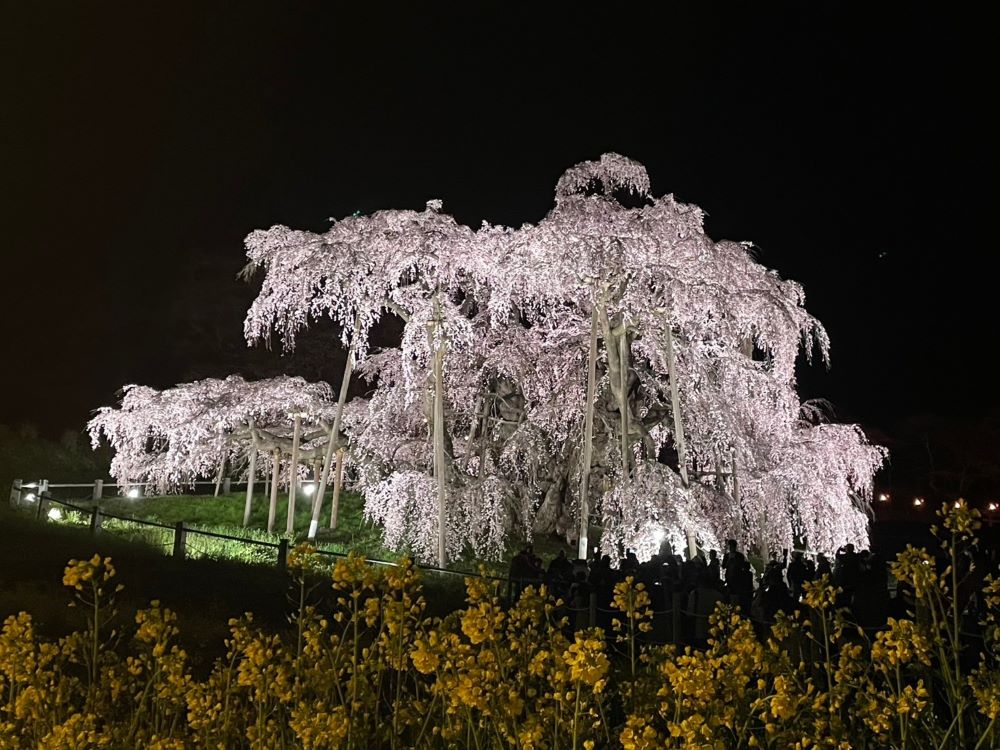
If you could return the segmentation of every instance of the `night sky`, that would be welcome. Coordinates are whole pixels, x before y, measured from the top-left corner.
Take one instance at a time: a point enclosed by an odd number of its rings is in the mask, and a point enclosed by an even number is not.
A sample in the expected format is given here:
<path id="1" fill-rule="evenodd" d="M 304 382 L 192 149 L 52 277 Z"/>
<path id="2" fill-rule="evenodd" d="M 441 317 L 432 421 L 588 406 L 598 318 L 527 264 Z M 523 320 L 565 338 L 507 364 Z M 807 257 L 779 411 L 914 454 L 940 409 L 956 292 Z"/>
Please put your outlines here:
<path id="1" fill-rule="evenodd" d="M 993 404 L 996 340 L 994 245 L 985 237 L 985 217 L 995 215 L 995 127 L 989 114 L 996 83 L 984 23 L 953 3 L 930 12 L 909 8 L 851 10 L 841 2 L 794 3 L 777 10 L 755 2 L 670 4 L 656 17 L 631 4 L 609 3 L 593 14 L 577 3 L 548 16 L 507 3 L 409 4 L 406 11 L 374 4 L 308 3 L 163 3 L 157 12 L 140 3 L 0 3 L 0 161 L 4 316 L 1 424 L 35 423 L 45 434 L 78 428 L 126 382 L 164 386 L 193 377 L 289 369 L 336 379 L 336 369 L 306 357 L 298 369 L 268 353 L 244 354 L 241 321 L 255 290 L 238 279 L 246 233 L 276 223 L 322 231 L 332 217 L 387 208 L 420 208 L 433 197 L 464 223 L 538 221 L 551 206 L 553 186 L 564 168 L 613 150 L 645 163 L 656 191 L 703 207 L 711 237 L 754 241 L 762 263 L 805 285 L 808 309 L 826 324 L 832 339 L 832 368 L 802 369 L 801 393 L 831 398 L 842 416 L 883 432 L 915 414 L 968 415 Z M 311 351 L 334 363 L 330 332 L 319 331 Z"/>

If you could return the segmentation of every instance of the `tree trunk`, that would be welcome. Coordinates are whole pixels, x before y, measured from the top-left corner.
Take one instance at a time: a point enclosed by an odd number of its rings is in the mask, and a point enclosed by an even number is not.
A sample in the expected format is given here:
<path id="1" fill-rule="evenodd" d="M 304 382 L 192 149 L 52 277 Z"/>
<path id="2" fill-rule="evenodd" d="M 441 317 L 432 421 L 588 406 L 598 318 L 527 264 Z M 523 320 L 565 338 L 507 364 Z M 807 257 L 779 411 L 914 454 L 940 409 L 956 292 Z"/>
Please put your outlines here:
<path id="1" fill-rule="evenodd" d="M 590 513 L 589 500 L 590 488 L 589 484 L 593 453 L 593 425 L 595 404 L 598 319 L 596 305 L 592 312 L 591 330 L 589 344 L 586 405 L 580 486 L 578 546 L 578 559 L 586 560 L 589 555 L 589 517 Z"/>
<path id="2" fill-rule="evenodd" d="M 437 483 L 438 515 L 438 566 L 444 568 L 447 562 L 446 539 L 446 488 L 445 465 L 444 408 L 443 365 L 444 350 L 439 337 L 441 330 L 441 310 L 439 297 L 436 297 L 433 345 L 434 402 L 433 425 L 434 472 Z"/>
<path id="3" fill-rule="evenodd" d="M 220 462 L 219 469 L 215 483 L 214 490 L 214 497 L 218 497 L 220 493 L 220 489 L 225 469 L 226 461 L 226 453 L 224 452 Z"/>
<path id="4" fill-rule="evenodd" d="M 488 403 L 488 396 L 484 395 L 477 398 L 476 406 L 474 410 L 475 417 L 473 418 L 472 423 L 467 439 L 463 461 L 463 471 L 467 474 L 470 466 L 473 453 L 473 445 L 477 430 L 486 412 L 486 407 Z M 479 414 L 482 410 L 482 415 Z"/>
<path id="5" fill-rule="evenodd" d="M 339 448 L 339 437 L 344 407 L 354 367 L 354 347 L 353 343 L 347 354 L 334 422 L 328 441 L 321 479 L 314 502 L 309 530 L 309 539 L 314 539 L 318 529 L 318 525 L 323 499 L 328 485 L 333 455 Z M 336 528 L 338 508 L 337 499 L 337 492 L 335 488 L 330 528 Z M 338 456 L 338 482 L 342 459 Z M 359 325 L 356 318 L 355 329 Z"/>
<path id="6" fill-rule="evenodd" d="M 620 337 L 618 350 L 620 375 L 619 403 L 620 419 L 621 441 L 622 479 L 623 485 L 628 485 L 630 481 L 630 472 L 629 413 L 628 395 L 629 375 L 629 348 L 627 330 L 623 322 L 623 330 Z"/>
<path id="7" fill-rule="evenodd" d="M 344 451 L 341 447 L 337 454 L 337 461 L 331 511 L 330 529 L 336 529 L 339 521 L 339 503 L 342 483 L 344 455 Z"/>
<path id="8" fill-rule="evenodd" d="M 611 320 L 603 303 L 598 306 L 608 364 L 609 383 L 612 397 L 617 404 L 619 412 L 619 444 L 623 484 L 628 484 L 630 480 L 629 438 L 628 434 L 630 418 L 628 398 L 629 374 L 629 363 L 627 327 L 623 319 L 617 322 Z"/>
<path id="9" fill-rule="evenodd" d="M 243 522 L 244 529 L 249 525 L 252 508 L 252 502 L 255 482 L 257 450 L 255 442 L 252 438 L 250 450 L 247 490 Z M 250 428 L 252 433 L 253 425 L 251 421 Z"/>
<path id="10" fill-rule="evenodd" d="M 276 514 L 277 499 L 280 471 L 280 450 L 273 450 L 272 469 L 269 504 L 267 528 L 268 533 L 273 533 L 274 529 Z"/>
<path id="11" fill-rule="evenodd" d="M 298 480 L 299 442 L 300 438 L 301 418 L 300 414 L 295 414 L 293 426 L 293 440 L 289 481 L 288 508 L 286 526 L 286 534 L 290 536 L 294 534 L 294 530 L 296 495 Z"/>
<path id="12" fill-rule="evenodd" d="M 669 322 L 666 326 L 666 350 L 669 382 L 672 406 L 675 445 L 677 450 L 679 471 L 685 488 L 689 486 L 687 467 L 686 444 L 684 436 L 682 416 L 678 390 L 672 332 Z M 689 558 L 693 559 L 697 552 L 697 545 L 695 536 L 691 529 L 684 529 L 687 540 Z"/>

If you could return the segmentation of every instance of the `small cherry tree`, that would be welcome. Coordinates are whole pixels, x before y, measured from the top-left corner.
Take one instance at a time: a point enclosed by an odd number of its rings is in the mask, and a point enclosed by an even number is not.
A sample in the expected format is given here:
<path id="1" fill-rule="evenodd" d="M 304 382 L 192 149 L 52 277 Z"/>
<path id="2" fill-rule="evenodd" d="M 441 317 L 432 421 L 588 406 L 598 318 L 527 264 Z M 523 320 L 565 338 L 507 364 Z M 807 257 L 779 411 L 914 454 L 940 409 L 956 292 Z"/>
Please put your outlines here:
<path id="1" fill-rule="evenodd" d="M 161 493 L 176 489 L 204 477 L 221 476 L 226 465 L 246 467 L 248 486 L 244 525 L 248 523 L 258 462 L 272 458 L 273 478 L 269 514 L 269 531 L 273 529 L 278 480 L 284 474 L 290 486 L 290 520 L 294 511 L 292 496 L 304 463 L 321 455 L 332 431 L 335 408 L 328 385 L 285 376 L 259 381 L 246 381 L 236 375 L 221 379 L 208 379 L 182 384 L 162 391 L 140 386 L 125 386 L 119 408 L 102 407 L 87 425 L 94 446 L 104 437 L 115 451 L 110 470 L 120 485 L 142 481 Z M 288 534 L 295 531 L 289 520 Z"/>

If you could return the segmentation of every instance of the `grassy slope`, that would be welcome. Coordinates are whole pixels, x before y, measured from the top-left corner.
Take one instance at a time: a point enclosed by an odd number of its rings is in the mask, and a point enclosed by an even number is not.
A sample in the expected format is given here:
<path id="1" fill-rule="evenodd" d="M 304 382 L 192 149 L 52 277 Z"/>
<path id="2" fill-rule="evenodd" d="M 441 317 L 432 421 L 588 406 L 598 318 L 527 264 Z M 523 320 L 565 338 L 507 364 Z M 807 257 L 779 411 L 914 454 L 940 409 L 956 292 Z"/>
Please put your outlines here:
<path id="1" fill-rule="evenodd" d="M 0 511 L 3 542 L 0 546 L 0 618 L 25 609 L 36 618 L 40 631 L 56 636 L 82 626 L 82 611 L 66 607 L 71 597 L 61 584 L 65 563 L 72 558 L 88 558 L 97 553 L 112 556 L 125 589 L 119 596 L 119 622 L 126 625 L 133 620 L 135 609 L 156 598 L 179 613 L 185 647 L 208 658 L 220 653 L 228 619 L 251 610 L 264 622 L 277 627 L 285 618 L 285 595 L 288 585 L 287 576 L 272 566 L 259 566 L 219 560 L 175 560 L 143 544 L 125 541 L 109 533 L 94 537 L 80 528 L 34 521 L 31 517 L 11 511 L 4 505 Z"/>
<path id="2" fill-rule="evenodd" d="M 246 492 L 238 492 L 216 498 L 211 496 L 177 496 L 131 499 L 118 497 L 105 500 L 101 505 L 106 511 L 125 516 L 171 524 L 181 521 L 208 529 L 239 535 L 246 532 L 241 528 Z M 400 556 L 382 546 L 380 528 L 364 520 L 361 496 L 346 491 L 342 496 L 337 530 L 329 530 L 330 501 L 328 497 L 321 519 L 317 542 L 322 548 L 337 552 L 358 551 L 373 559 L 394 560 Z M 553 538 L 535 538 L 534 543 L 536 551 L 546 562 L 564 548 L 571 558 L 576 550 Z M 262 495 L 255 495 L 249 529 L 259 532 L 266 530 L 267 498 Z M 296 530 L 302 537 L 310 522 L 311 498 L 299 499 L 296 504 Z M 523 544 L 523 540 L 513 538 L 502 561 L 486 564 L 491 571 L 502 574 L 506 571 L 509 560 Z M 287 516 L 287 496 L 278 496 L 275 530 L 280 533 L 284 532 Z M 475 571 L 480 562 L 468 557 L 448 566 L 456 570 Z"/>
<path id="3" fill-rule="evenodd" d="M 119 599 L 120 621 L 126 625 L 133 620 L 135 610 L 156 598 L 179 613 L 184 645 L 203 665 L 222 653 L 228 619 L 252 610 L 260 621 L 276 628 L 287 619 L 289 578 L 272 564 L 251 564 L 230 560 L 199 559 L 179 561 L 163 554 L 163 546 L 169 547 L 170 531 L 153 530 L 148 539 L 161 547 L 124 540 L 111 528 L 94 538 L 80 525 L 36 522 L 28 513 L 14 511 L 0 503 L 0 525 L 4 541 L 0 546 L 0 619 L 25 609 L 34 615 L 42 632 L 58 636 L 82 625 L 80 610 L 66 607 L 71 598 L 61 586 L 62 571 L 69 558 L 90 558 L 95 552 L 113 557 L 125 588 Z M 134 499 L 114 497 L 101 502 L 105 512 L 172 525 L 178 521 L 233 535 L 249 534 L 265 539 L 267 508 L 264 497 L 255 497 L 250 530 L 241 529 L 245 492 L 219 496 L 180 496 Z M 399 557 L 382 547 L 379 529 L 363 520 L 360 497 L 345 492 L 338 530 L 329 531 L 329 502 L 318 540 L 323 548 L 339 551 L 358 550 L 370 558 L 390 560 Z M 443 615 L 463 603 L 464 589 L 462 578 L 428 572 L 423 579 L 429 614 Z M 296 529 L 307 529 L 311 510 L 309 501 L 296 505 Z M 535 547 L 546 560 L 562 545 L 555 541 L 536 540 Z M 286 499 L 279 498 L 276 528 L 283 532 L 287 508 Z M 456 561 L 456 569 L 474 570 L 475 560 Z M 507 562 L 493 563 L 494 572 L 505 572 Z M 188 544 L 198 544 L 198 537 L 191 535 Z M 507 559 L 520 544 L 512 543 Z"/>

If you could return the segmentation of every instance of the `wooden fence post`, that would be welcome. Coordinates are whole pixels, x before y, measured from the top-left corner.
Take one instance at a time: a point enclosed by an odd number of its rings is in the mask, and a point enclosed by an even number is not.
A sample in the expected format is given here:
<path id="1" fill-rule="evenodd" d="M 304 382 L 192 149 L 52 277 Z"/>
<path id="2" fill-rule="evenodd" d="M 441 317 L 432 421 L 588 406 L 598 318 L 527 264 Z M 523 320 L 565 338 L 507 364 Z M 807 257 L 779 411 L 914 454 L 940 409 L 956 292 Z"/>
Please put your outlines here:
<path id="1" fill-rule="evenodd" d="M 288 547 L 288 539 L 283 538 L 279 540 L 278 547 L 278 558 L 277 563 L 280 570 L 286 570 L 287 565 Z"/>
<path id="2" fill-rule="evenodd" d="M 47 490 L 40 493 L 36 513 L 36 519 L 45 521 L 47 518 L 48 509 L 51 503 L 51 494 Z"/>
<path id="3" fill-rule="evenodd" d="M 38 487 L 39 495 L 44 492 L 47 492 L 49 487 L 49 481 L 46 479 L 42 479 L 38 481 Z"/>
<path id="4" fill-rule="evenodd" d="M 102 515 L 98 505 L 93 505 L 91 513 L 90 527 L 91 535 L 96 535 L 100 532 L 102 523 Z"/>
<path id="5" fill-rule="evenodd" d="M 224 494 L 229 494 L 231 486 L 231 478 L 227 476 L 223 479 L 222 492 Z"/>
<path id="6" fill-rule="evenodd" d="M 173 557 L 181 560 L 185 559 L 186 547 L 186 532 L 183 521 L 179 521 L 175 524 L 173 548 Z"/>
<path id="7" fill-rule="evenodd" d="M 102 479 L 96 479 L 94 483 L 94 488 L 92 498 L 95 501 L 101 501 L 103 494 L 103 484 L 104 484 Z"/>
<path id="8" fill-rule="evenodd" d="M 9 499 L 11 507 L 20 507 L 22 488 L 22 479 L 13 479 Z"/>

